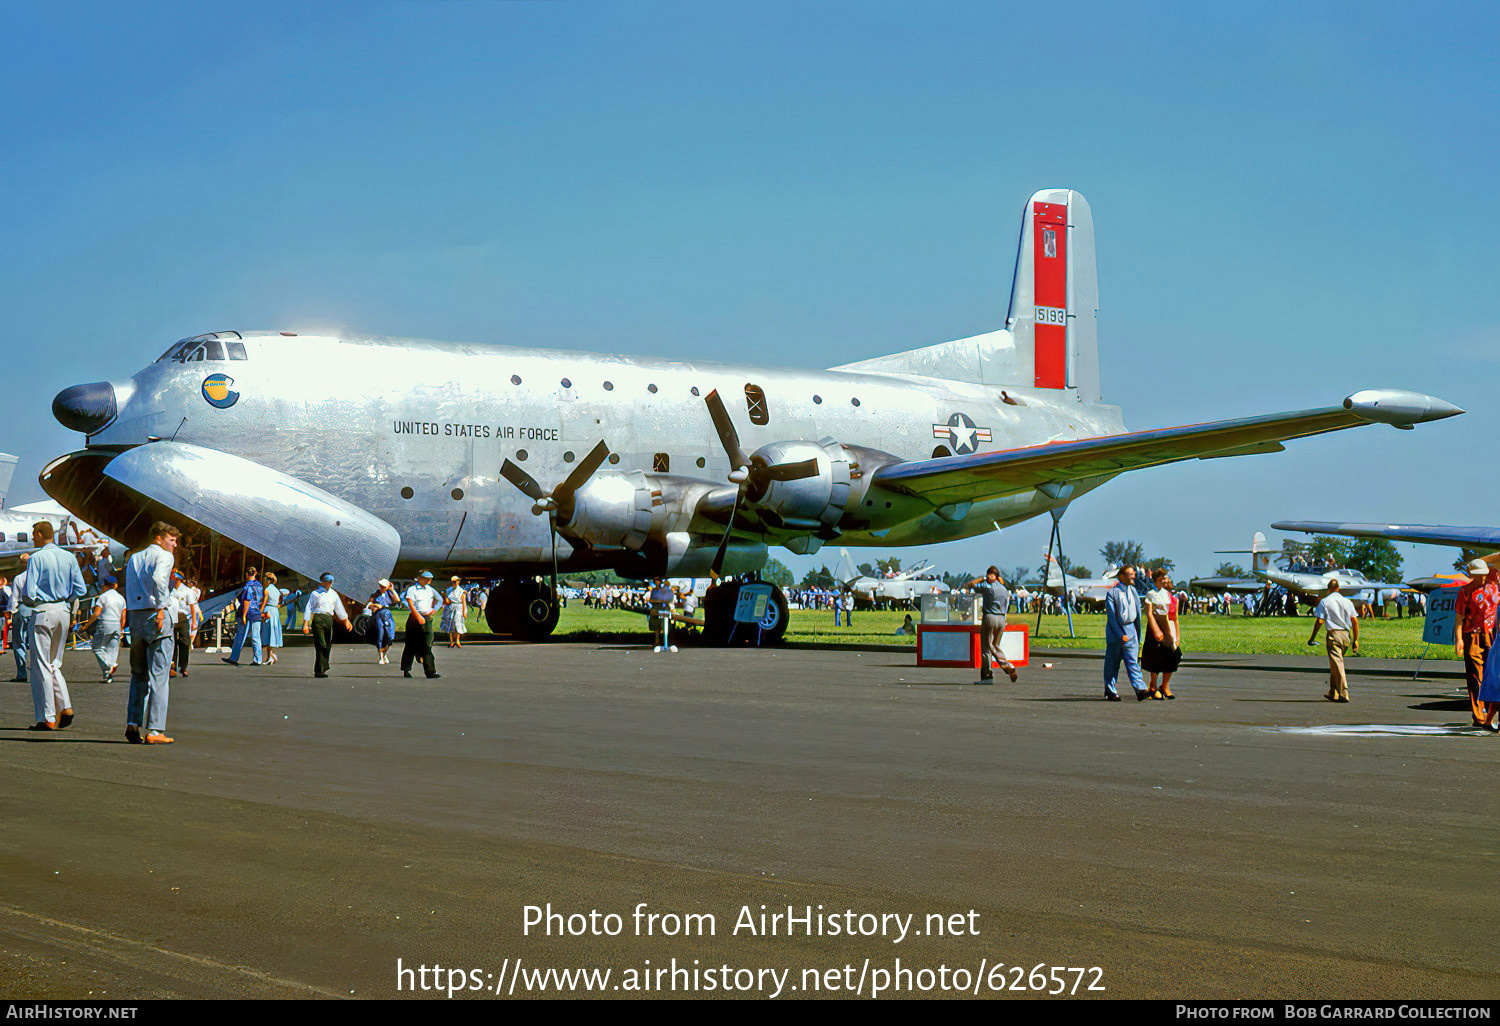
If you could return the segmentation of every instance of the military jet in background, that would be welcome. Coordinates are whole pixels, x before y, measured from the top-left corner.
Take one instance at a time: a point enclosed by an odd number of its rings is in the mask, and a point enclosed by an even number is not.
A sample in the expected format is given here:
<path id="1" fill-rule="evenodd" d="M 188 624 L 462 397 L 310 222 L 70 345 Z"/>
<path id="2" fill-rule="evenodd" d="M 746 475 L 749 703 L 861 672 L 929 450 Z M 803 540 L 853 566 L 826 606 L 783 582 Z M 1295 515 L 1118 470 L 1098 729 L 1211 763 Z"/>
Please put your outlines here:
<path id="1" fill-rule="evenodd" d="M 1176 461 L 1281 451 L 1287 439 L 1379 423 L 1403 429 L 1463 412 L 1438 398 L 1397 390 L 1362 390 L 1329 407 L 1128 433 L 1118 407 L 1101 402 L 1093 225 L 1090 207 L 1078 192 L 1046 189 L 1026 201 L 1006 327 L 989 333 L 818 371 L 346 335 L 222 331 L 183 338 L 129 378 L 72 386 L 54 397 L 53 413 L 62 424 L 85 435 L 84 447 L 53 460 L 40 475 L 43 488 L 64 507 L 130 545 L 141 541 L 153 520 L 174 522 L 187 532 L 177 556 L 211 590 L 237 585 L 246 563 L 287 567 L 311 577 L 332 569 L 349 595 L 363 597 L 381 577 L 409 577 L 421 569 L 498 579 L 485 609 L 492 630 L 539 639 L 555 628 L 557 574 L 607 568 L 630 577 L 728 575 L 761 567 L 772 545 L 807 555 L 833 539 L 846 546 L 899 547 L 967 538 L 1053 511 L 1124 472 Z M 777 589 L 758 634 L 774 640 L 785 628 L 787 605 Z M 738 584 L 713 589 L 718 601 L 733 604 Z"/>
<path id="2" fill-rule="evenodd" d="M 1370 581 L 1361 571 L 1345 568 L 1331 568 L 1320 571 L 1300 572 L 1282 569 L 1258 571 L 1257 576 L 1296 595 L 1299 601 L 1307 605 L 1314 605 L 1324 597 L 1329 579 L 1338 579 L 1341 593 L 1352 602 L 1378 604 L 1382 593 L 1402 591 L 1404 583 Z"/>
<path id="3" fill-rule="evenodd" d="M 1282 521 L 1271 525 L 1278 530 L 1399 541 L 1421 544 L 1447 545 L 1493 553 L 1484 557 L 1494 570 L 1500 570 L 1500 527 L 1433 525 L 1406 525 L 1295 521 Z M 1438 574 L 1405 582 L 1407 586 L 1426 594 L 1439 588 L 1467 584 L 1471 578 L 1466 574 L 1456 572 Z"/>
<path id="4" fill-rule="evenodd" d="M 1223 576 L 1190 579 L 1189 585 L 1193 588 L 1212 594 L 1228 592 L 1232 594 L 1259 594 L 1267 589 L 1266 583 L 1255 577 L 1248 578 Z M 1270 569 L 1273 553 L 1267 548 L 1267 539 L 1263 533 L 1255 532 L 1250 550 L 1216 550 L 1215 554 L 1252 554 L 1251 573 Z"/>
<path id="5" fill-rule="evenodd" d="M 853 588 L 857 608 L 892 609 L 916 609 L 923 595 L 947 593 L 950 589 L 948 585 L 935 577 L 930 561 L 923 561 L 917 565 L 888 577 L 859 576 L 847 583 Z"/>
<path id="6" fill-rule="evenodd" d="M 1116 575 L 1119 567 L 1109 566 L 1101 578 L 1090 579 L 1067 577 L 1056 558 L 1048 554 L 1046 558 L 1048 569 L 1047 577 L 1042 589 L 1048 594 L 1070 597 L 1073 609 L 1085 604 L 1102 606 L 1106 599 L 1108 591 L 1119 583 Z"/>

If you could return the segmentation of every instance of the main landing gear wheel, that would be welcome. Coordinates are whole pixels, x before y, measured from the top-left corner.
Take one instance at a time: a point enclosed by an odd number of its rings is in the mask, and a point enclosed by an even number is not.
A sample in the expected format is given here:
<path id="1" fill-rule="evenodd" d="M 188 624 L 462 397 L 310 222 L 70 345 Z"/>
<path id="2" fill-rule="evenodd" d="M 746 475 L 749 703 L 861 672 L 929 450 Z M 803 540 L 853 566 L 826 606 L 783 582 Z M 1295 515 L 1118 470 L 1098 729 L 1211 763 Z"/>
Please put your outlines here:
<path id="1" fill-rule="evenodd" d="M 485 609 L 486 620 L 492 632 L 536 641 L 545 640 L 557 626 L 559 610 L 549 585 L 532 579 L 509 579 L 503 581 L 490 592 Z"/>
<path id="2" fill-rule="evenodd" d="M 777 644 L 783 640 L 789 621 L 789 607 L 780 588 L 770 584 L 771 594 L 763 615 L 758 623 L 735 623 L 734 616 L 740 590 L 745 584 L 736 581 L 719 584 L 705 596 L 704 612 L 704 638 L 706 643 L 714 646 L 737 645 L 754 645 L 758 643 L 763 646 Z"/>

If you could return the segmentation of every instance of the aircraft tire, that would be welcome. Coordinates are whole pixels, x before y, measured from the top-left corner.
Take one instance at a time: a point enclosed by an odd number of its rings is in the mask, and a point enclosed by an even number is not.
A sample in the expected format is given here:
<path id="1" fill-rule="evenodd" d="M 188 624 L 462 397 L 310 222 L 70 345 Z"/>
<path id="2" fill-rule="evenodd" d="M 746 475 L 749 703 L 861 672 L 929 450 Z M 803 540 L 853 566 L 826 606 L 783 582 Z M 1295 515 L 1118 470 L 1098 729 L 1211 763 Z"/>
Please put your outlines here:
<path id="1" fill-rule="evenodd" d="M 706 645 L 722 647 L 731 644 L 735 646 L 753 644 L 757 634 L 745 625 L 736 628 L 733 617 L 740 587 L 740 582 L 729 582 L 712 588 L 705 598 L 703 609 L 705 625 L 703 637 Z M 761 646 L 778 644 L 783 640 L 789 621 L 789 606 L 781 589 L 773 584 L 771 598 L 760 626 L 759 642 Z"/>
<path id="2" fill-rule="evenodd" d="M 513 636 L 532 641 L 541 641 L 551 635 L 558 622 L 559 608 L 552 599 L 550 586 L 534 580 L 522 579 L 506 579 L 492 589 L 486 603 L 485 612 L 487 623 L 493 633 Z"/>

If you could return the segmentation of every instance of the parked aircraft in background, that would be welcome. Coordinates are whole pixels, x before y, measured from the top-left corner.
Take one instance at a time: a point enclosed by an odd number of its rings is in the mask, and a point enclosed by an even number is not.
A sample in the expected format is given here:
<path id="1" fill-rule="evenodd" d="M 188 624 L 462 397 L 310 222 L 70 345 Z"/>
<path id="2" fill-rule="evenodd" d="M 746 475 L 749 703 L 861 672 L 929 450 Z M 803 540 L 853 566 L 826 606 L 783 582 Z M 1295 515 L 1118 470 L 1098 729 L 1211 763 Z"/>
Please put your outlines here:
<path id="1" fill-rule="evenodd" d="M 91 570 L 96 564 L 104 574 L 123 566 L 124 547 L 96 531 L 53 502 L 43 501 L 10 508 L 0 513 L 0 574 L 13 577 L 20 569 L 20 556 L 35 552 L 37 547 L 32 536 L 34 524 L 44 520 L 52 524 L 55 532 L 54 542 L 71 552 L 86 554 L 85 565 Z M 95 585 L 90 572 L 85 572 L 85 581 L 91 588 Z"/>
<path id="2" fill-rule="evenodd" d="M 1266 583 L 1255 577 L 1246 578 L 1223 576 L 1193 578 L 1189 583 L 1191 587 L 1213 594 L 1228 592 L 1232 594 L 1244 594 L 1261 593 L 1267 589 Z M 1269 550 L 1264 533 L 1256 532 L 1252 539 L 1251 550 L 1216 550 L 1216 554 L 1248 554 L 1252 556 L 1250 573 L 1270 569 L 1273 553 Z"/>
<path id="3" fill-rule="evenodd" d="M 895 609 L 916 609 L 923 595 L 947 593 L 950 589 L 948 585 L 934 576 L 934 571 L 929 561 L 924 561 L 916 566 L 887 577 L 859 576 L 849 583 L 855 593 L 856 608 Z"/>
<path id="4" fill-rule="evenodd" d="M 1274 529 L 1280 530 L 1436 545 L 1448 545 L 1492 553 L 1484 557 L 1494 571 L 1500 571 L 1500 527 L 1472 526 L 1379 524 L 1297 521 L 1283 521 L 1272 524 Z M 1455 572 L 1438 574 L 1405 582 L 1408 586 L 1426 594 L 1438 588 L 1469 583 L 1469 575 Z"/>
<path id="5" fill-rule="evenodd" d="M 1070 577 L 1065 575 L 1057 559 L 1049 554 L 1047 558 L 1048 573 L 1043 590 L 1048 594 L 1060 596 L 1065 594 L 1070 597 L 1073 607 L 1077 608 L 1083 604 L 1096 604 L 1103 606 L 1108 590 L 1118 585 L 1118 567 L 1110 566 L 1101 578 L 1089 579 Z"/>
<path id="6" fill-rule="evenodd" d="M 1400 591 L 1405 587 L 1404 583 L 1371 581 L 1358 570 L 1343 568 L 1334 568 L 1322 571 L 1299 572 L 1277 569 L 1258 572 L 1257 576 L 1294 594 L 1303 604 L 1314 605 L 1324 596 L 1329 579 L 1338 579 L 1340 586 L 1340 592 L 1351 601 L 1378 604 L 1382 593 Z"/>
<path id="7" fill-rule="evenodd" d="M 1438 398 L 1396 390 L 1359 391 L 1326 408 L 1127 433 L 1118 407 L 1101 402 L 1096 330 L 1097 298 L 1092 214 L 1080 193 L 1047 189 L 1026 203 L 1006 326 L 990 333 L 819 371 L 367 337 L 224 331 L 184 338 L 128 379 L 72 386 L 53 399 L 56 419 L 86 436 L 84 447 L 53 460 L 40 475 L 44 490 L 72 512 L 132 545 L 160 518 L 187 530 L 177 556 L 212 590 L 237 583 L 246 563 L 286 566 L 309 576 L 336 569 L 340 587 L 360 598 L 382 577 L 410 577 L 421 569 L 503 580 L 490 594 L 486 615 L 495 631 L 542 638 L 555 627 L 557 573 L 607 568 L 628 576 L 697 576 L 757 569 L 775 544 L 806 555 L 832 539 L 849 546 L 908 547 L 974 536 L 1058 509 L 1123 472 L 1181 460 L 1281 451 L 1284 440 L 1376 423 L 1403 428 L 1463 412 Z M 786 608 L 778 589 L 759 633 L 774 639 L 785 629 Z M 732 585 L 714 590 L 720 602 L 734 602 Z"/>

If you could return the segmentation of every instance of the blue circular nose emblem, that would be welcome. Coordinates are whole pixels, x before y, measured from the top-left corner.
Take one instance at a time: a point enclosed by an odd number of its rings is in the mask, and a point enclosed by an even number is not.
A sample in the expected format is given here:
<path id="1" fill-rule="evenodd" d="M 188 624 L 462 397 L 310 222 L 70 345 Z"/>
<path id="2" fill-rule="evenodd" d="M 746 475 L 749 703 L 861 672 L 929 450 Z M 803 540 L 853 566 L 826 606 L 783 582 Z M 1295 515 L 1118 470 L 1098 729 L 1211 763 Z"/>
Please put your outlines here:
<path id="1" fill-rule="evenodd" d="M 234 380 L 231 376 L 224 374 L 216 374 L 208 377 L 204 380 L 201 391 L 205 400 L 213 407 L 223 409 L 233 406 L 239 399 L 240 393 L 230 388 Z"/>

